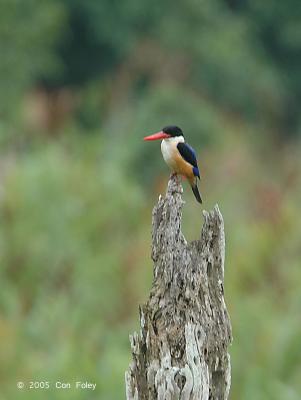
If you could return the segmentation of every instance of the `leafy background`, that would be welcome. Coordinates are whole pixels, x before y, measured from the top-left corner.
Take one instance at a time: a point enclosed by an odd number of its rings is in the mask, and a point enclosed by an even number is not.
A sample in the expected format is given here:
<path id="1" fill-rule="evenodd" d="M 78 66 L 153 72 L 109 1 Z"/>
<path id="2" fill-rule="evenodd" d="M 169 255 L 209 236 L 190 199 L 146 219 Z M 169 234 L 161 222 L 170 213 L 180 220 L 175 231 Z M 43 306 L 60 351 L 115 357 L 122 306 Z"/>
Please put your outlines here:
<path id="1" fill-rule="evenodd" d="M 233 325 L 231 400 L 297 399 L 301 397 L 301 245 L 301 162 L 300 151 L 301 129 L 301 9 L 299 1 L 219 0 L 140 1 L 52 0 L 1 0 L 0 5 L 0 279 L 0 371 L 1 399 L 95 399 L 112 400 L 125 398 L 124 373 L 131 359 L 128 334 L 138 328 L 138 304 L 146 300 L 152 279 L 152 267 L 150 259 L 151 211 L 160 193 L 164 193 L 168 175 L 157 144 L 145 144 L 141 138 L 171 123 L 182 127 L 189 142 L 198 152 L 202 178 L 201 187 L 206 210 L 218 202 L 224 216 L 226 229 L 226 299 Z M 97 383 L 95 392 L 80 390 L 17 390 L 15 383 L 19 381 L 89 381 Z M 188 240 L 199 237 L 202 218 L 200 208 L 184 182 L 185 206 L 182 228 Z"/>

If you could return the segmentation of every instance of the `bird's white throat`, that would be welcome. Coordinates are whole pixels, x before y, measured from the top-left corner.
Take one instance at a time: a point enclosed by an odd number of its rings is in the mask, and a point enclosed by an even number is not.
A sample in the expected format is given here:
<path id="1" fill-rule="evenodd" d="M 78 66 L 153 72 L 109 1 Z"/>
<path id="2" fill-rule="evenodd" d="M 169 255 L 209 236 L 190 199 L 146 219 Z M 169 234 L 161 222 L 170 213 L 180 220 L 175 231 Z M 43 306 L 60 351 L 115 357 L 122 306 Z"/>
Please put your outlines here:
<path id="1" fill-rule="evenodd" d="M 177 149 L 177 144 L 185 142 L 184 137 L 182 136 L 178 136 L 174 137 L 168 138 L 162 140 L 161 145 L 161 151 L 164 159 L 167 165 L 171 168 L 173 168 L 175 154 L 178 150 Z"/>
<path id="2" fill-rule="evenodd" d="M 168 138 L 162 140 L 162 143 L 165 142 L 168 144 L 173 144 L 177 145 L 178 143 L 183 142 L 181 143 L 185 142 L 184 137 L 182 136 L 177 136 Z"/>

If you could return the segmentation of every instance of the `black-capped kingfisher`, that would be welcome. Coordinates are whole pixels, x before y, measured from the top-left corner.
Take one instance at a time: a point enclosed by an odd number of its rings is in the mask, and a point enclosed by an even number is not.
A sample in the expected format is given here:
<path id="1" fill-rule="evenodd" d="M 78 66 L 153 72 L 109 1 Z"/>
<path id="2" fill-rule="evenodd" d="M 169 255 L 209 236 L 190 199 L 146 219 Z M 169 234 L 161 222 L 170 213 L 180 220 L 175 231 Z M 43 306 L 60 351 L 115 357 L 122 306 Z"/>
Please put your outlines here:
<path id="1" fill-rule="evenodd" d="M 161 152 L 166 163 L 174 173 L 184 176 L 188 179 L 196 199 L 199 203 L 203 203 L 197 185 L 197 179 L 200 179 L 200 175 L 197 162 L 196 154 L 193 148 L 185 142 L 184 136 L 182 130 L 176 126 L 166 126 L 161 131 L 149 136 L 144 137 L 144 140 L 149 141 L 162 139 L 161 146 Z"/>

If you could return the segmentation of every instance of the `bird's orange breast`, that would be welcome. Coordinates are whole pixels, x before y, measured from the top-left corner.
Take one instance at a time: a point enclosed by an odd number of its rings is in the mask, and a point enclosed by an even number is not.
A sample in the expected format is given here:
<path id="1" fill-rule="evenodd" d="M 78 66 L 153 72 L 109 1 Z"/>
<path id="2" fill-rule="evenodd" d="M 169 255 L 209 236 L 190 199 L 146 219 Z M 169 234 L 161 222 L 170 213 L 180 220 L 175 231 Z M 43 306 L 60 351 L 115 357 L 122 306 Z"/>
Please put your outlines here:
<path id="1" fill-rule="evenodd" d="M 172 170 L 177 173 L 186 177 L 190 182 L 194 182 L 195 178 L 193 172 L 193 166 L 186 161 L 181 155 L 178 150 L 176 141 L 162 141 L 161 148 L 162 153 L 165 161 Z"/>
<path id="2" fill-rule="evenodd" d="M 193 168 L 193 166 L 184 160 L 182 156 L 180 155 L 178 151 L 177 150 L 177 154 L 175 154 L 175 160 L 174 158 L 175 166 L 175 172 L 177 172 L 177 173 L 185 176 L 190 180 L 194 179 Z"/>
<path id="3" fill-rule="evenodd" d="M 169 163 L 170 163 L 171 168 L 178 174 L 186 176 L 190 181 L 195 179 L 193 172 L 193 166 L 183 159 L 176 146 L 175 145 L 172 152 L 172 156 Z"/>

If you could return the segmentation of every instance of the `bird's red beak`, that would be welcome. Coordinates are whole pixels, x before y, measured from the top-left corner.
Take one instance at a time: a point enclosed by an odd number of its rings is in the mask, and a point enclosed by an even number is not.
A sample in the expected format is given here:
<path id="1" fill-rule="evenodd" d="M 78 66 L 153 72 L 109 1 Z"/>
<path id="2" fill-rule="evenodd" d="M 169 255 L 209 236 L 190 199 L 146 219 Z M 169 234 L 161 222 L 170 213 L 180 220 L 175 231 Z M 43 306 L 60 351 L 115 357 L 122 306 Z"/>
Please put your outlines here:
<path id="1" fill-rule="evenodd" d="M 147 141 L 159 140 L 160 139 L 168 138 L 172 137 L 168 134 L 162 131 L 161 131 L 157 133 L 155 133 L 155 134 L 144 137 L 144 140 Z"/>

